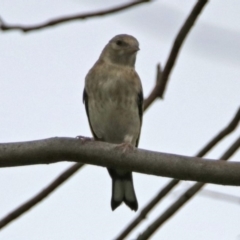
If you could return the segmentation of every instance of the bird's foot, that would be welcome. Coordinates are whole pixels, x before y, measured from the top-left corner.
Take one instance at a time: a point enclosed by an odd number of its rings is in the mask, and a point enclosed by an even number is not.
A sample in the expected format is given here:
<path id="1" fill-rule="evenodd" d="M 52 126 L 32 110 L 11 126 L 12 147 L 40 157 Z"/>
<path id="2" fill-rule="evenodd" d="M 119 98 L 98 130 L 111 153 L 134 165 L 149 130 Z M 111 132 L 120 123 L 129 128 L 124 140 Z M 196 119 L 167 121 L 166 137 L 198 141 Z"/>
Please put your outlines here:
<path id="1" fill-rule="evenodd" d="M 122 143 L 118 145 L 114 148 L 121 150 L 124 154 L 125 153 L 131 151 L 133 151 L 135 148 L 132 144 L 128 143 Z"/>

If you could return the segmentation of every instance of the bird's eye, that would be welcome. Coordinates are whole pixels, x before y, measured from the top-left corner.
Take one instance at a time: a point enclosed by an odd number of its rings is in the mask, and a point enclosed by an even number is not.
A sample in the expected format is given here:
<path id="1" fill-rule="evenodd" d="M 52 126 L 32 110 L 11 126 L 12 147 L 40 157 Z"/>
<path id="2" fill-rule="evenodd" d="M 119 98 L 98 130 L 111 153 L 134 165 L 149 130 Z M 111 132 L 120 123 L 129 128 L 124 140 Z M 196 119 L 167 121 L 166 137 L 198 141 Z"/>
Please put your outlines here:
<path id="1" fill-rule="evenodd" d="M 119 46 L 123 45 L 123 41 L 119 40 L 118 41 L 117 39 L 116 44 Z"/>

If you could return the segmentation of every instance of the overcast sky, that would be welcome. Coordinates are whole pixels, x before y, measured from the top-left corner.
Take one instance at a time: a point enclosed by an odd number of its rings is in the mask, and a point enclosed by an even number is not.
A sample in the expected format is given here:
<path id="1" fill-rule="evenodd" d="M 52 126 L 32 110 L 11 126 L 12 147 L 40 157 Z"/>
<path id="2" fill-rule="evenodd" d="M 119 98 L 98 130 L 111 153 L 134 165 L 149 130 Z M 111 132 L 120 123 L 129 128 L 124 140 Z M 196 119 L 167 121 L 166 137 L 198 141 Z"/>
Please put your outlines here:
<path id="1" fill-rule="evenodd" d="M 190 0 L 159 0 L 136 7 L 118 14 L 68 23 L 54 27 L 24 34 L 18 31 L 0 32 L 0 142 L 26 141 L 59 136 L 74 137 L 78 135 L 91 136 L 82 99 L 82 94 L 85 75 L 95 62 L 106 43 L 116 34 L 125 33 L 133 35 L 139 40 L 141 49 L 137 58 L 136 69 L 141 78 L 146 97 L 154 86 L 157 62 L 164 65 L 175 36 L 196 1 Z M 144 115 L 141 137 L 139 147 L 151 150 L 193 156 L 215 135 L 227 125 L 239 107 L 240 97 L 240 2 L 232 0 L 213 0 L 208 3 L 185 42 L 170 79 L 163 101 L 157 99 Z M 114 239 L 136 214 L 123 205 L 113 212 L 110 207 L 111 187 L 111 180 L 105 168 L 90 166 L 86 166 L 59 188 L 53 194 L 20 218 L 7 226 L 0 234 L 0 240 L 21 240 L 30 239 L 37 240 Z M 240 214 L 240 204 L 198 195 L 185 206 L 156 232 L 151 239 L 188 240 L 216 239 L 221 240 L 240 240 L 239 218 Z M 0 169 L 0 218 L 38 192 L 70 165 L 68 162 L 49 165 Z M 0 15 L 6 22 L 13 23 L 33 24 L 58 16 L 101 9 L 123 3 L 122 1 L 56 0 L 48 1 L 0 0 Z M 151 176 L 134 173 L 134 183 L 140 210 L 170 179 Z M 185 181 L 155 209 L 149 216 L 127 239 L 133 239 L 176 199 L 178 195 L 193 183 Z M 206 157 L 218 159 L 224 152 L 240 135 L 240 128 L 236 132 L 217 145 Z M 240 188 L 209 185 L 205 188 L 240 197 Z M 240 161 L 240 150 L 231 159 Z"/>

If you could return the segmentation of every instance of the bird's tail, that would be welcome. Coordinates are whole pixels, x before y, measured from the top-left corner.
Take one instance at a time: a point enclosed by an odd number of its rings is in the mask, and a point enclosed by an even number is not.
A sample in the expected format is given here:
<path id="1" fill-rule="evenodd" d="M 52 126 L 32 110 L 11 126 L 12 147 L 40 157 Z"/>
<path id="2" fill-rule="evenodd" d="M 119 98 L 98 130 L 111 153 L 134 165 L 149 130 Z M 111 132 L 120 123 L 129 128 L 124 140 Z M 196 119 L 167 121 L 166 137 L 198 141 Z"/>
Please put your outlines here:
<path id="1" fill-rule="evenodd" d="M 137 211 L 138 207 L 138 204 L 134 189 L 132 175 L 131 171 L 123 174 L 118 174 L 118 172 L 114 170 L 110 169 L 108 169 L 109 173 L 112 178 L 112 195 L 111 204 L 112 210 L 115 210 L 123 201 L 132 210 Z"/>

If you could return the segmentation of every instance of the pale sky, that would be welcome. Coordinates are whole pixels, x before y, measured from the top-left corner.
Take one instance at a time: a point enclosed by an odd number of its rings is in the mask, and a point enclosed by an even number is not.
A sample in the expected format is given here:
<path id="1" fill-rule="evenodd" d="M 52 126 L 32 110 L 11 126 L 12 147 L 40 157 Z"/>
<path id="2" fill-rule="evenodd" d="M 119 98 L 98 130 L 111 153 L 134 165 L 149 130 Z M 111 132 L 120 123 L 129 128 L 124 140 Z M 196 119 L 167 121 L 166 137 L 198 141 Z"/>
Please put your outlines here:
<path id="1" fill-rule="evenodd" d="M 125 33 L 135 36 L 140 43 L 140 51 L 137 58 L 136 69 L 141 78 L 145 97 L 154 87 L 156 66 L 159 62 L 164 65 L 172 44 L 173 40 L 195 2 L 191 0 L 178 1 L 174 0 L 159 0 L 139 6 L 117 14 L 68 23 L 54 27 L 24 34 L 18 31 L 0 32 L 0 142 L 28 141 L 58 136 L 73 137 L 78 135 L 91 136 L 82 99 L 82 94 L 85 75 L 95 62 L 106 43 L 116 34 Z M 239 106 L 240 94 L 240 1 L 211 0 L 206 6 L 186 40 L 171 76 L 163 101 L 157 99 L 144 115 L 141 138 L 139 147 L 144 149 L 193 156 L 214 136 L 229 123 Z M 90 166 L 86 166 L 45 200 L 5 228 L 0 233 L 0 240 L 23 240 L 28 239 L 37 240 L 114 239 L 137 214 L 123 205 L 113 212 L 110 207 L 111 187 L 111 180 L 105 168 Z M 239 204 L 197 195 L 155 233 L 151 239 L 183 240 L 200 240 L 204 239 L 233 240 L 240 240 L 240 229 L 239 224 L 240 208 Z M 37 193 L 71 164 L 67 163 L 59 163 L 48 165 L 0 169 L 0 218 Z M 57 0 L 48 1 L 0 0 L 0 16 L 9 23 L 33 24 L 58 16 L 101 9 L 123 3 L 120 1 L 99 1 Z M 170 179 L 134 173 L 134 183 L 140 211 L 145 205 Z M 184 182 L 155 209 L 127 239 L 134 239 L 192 183 Z M 237 131 L 225 139 L 208 154 L 207 158 L 218 159 L 231 144 L 239 137 L 240 131 L 239 126 Z M 240 197 L 239 187 L 208 185 L 206 188 Z M 240 160 L 240 150 L 230 160 Z"/>

